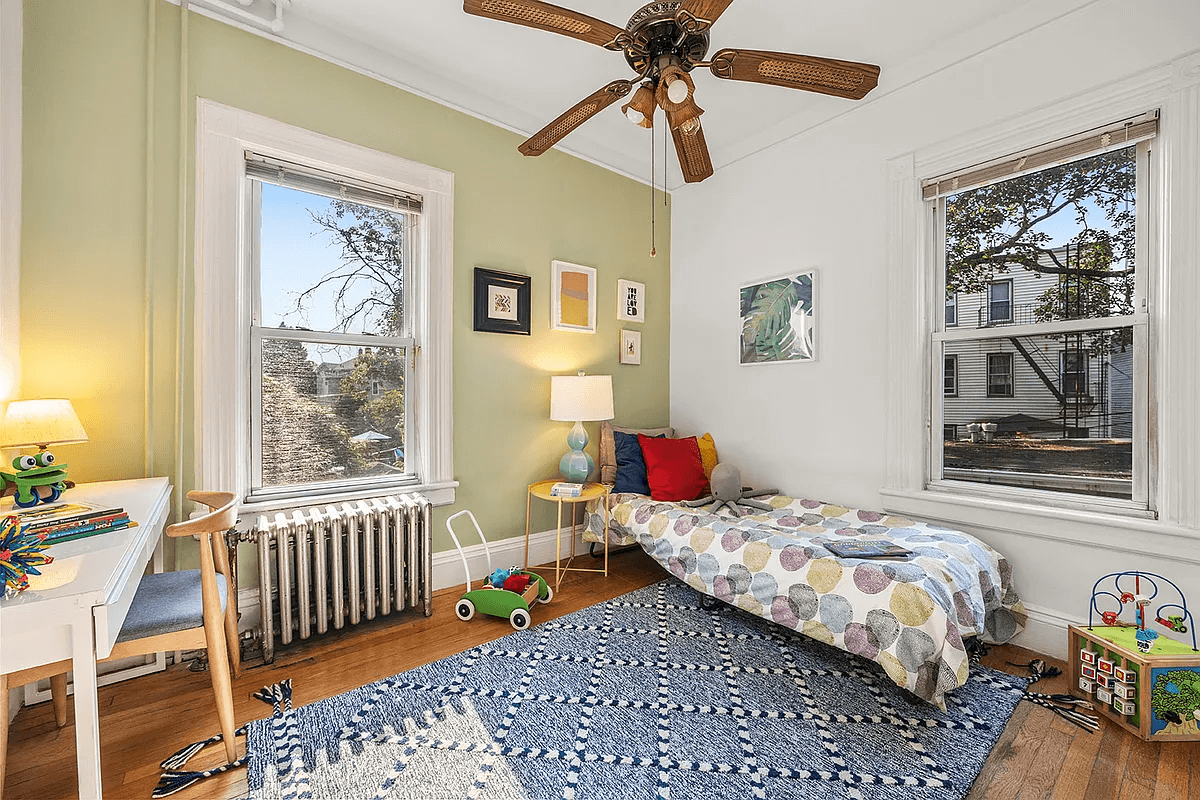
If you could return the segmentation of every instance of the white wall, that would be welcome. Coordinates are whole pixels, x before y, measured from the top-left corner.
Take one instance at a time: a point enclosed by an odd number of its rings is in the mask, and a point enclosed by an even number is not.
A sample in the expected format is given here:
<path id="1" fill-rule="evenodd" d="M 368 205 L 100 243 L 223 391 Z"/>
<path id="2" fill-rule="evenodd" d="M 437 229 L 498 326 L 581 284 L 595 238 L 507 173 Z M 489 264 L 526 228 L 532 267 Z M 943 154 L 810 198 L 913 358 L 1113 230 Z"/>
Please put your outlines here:
<path id="1" fill-rule="evenodd" d="M 845 115 L 720 170 L 705 183 L 676 191 L 673 217 L 671 423 L 681 430 L 712 431 L 722 460 L 738 464 L 748 484 L 779 487 L 792 494 L 868 507 L 883 506 L 880 490 L 887 484 L 885 449 L 888 398 L 886 256 L 888 160 L 1167 62 L 1200 48 L 1200 4 L 1192 0 L 1158 0 L 1133 6 L 1121 0 L 1102 0 L 891 93 L 886 65 L 878 93 Z M 1189 585 L 1195 602 L 1200 602 L 1200 547 L 1193 545 L 1185 560 L 1156 559 L 1034 536 L 1009 534 L 999 526 L 973 530 L 1014 561 L 1017 587 L 1038 618 L 1048 622 L 1030 642 L 1046 650 L 1061 650 L 1066 640 L 1054 626 L 1085 614 L 1092 581 L 1105 571 L 1137 567 L 1159 571 Z M 738 365 L 738 288 L 740 284 L 814 267 L 819 268 L 818 362 L 745 367 Z"/>
<path id="2" fill-rule="evenodd" d="M 0 0 L 0 408 L 17 394 L 19 387 L 18 329 L 21 183 L 21 120 L 22 0 Z M 19 707 L 18 692 L 13 690 L 8 698 L 0 698 L 5 706 L 2 710 L 11 719 Z M 0 450 L 0 460 L 6 451 Z"/>

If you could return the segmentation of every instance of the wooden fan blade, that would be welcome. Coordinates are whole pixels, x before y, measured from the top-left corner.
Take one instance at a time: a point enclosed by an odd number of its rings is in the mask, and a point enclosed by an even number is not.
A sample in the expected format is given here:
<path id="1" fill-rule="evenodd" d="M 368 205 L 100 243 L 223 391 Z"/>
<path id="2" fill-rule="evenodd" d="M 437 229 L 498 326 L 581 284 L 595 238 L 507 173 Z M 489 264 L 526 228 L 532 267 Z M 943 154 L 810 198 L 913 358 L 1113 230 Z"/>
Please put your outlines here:
<path id="1" fill-rule="evenodd" d="M 629 94 L 633 86 L 632 82 L 624 79 L 610 83 L 578 103 L 519 146 L 519 151 L 527 156 L 539 156 L 602 110 Z"/>
<path id="2" fill-rule="evenodd" d="M 728 7 L 733 0 L 683 0 L 676 13 L 676 21 L 689 33 L 696 33 L 706 30 L 711 27 Z"/>
<path id="3" fill-rule="evenodd" d="M 613 50 L 622 50 L 629 42 L 629 35 L 624 29 L 583 14 L 538 0 L 464 0 L 463 7 L 465 12 L 474 15 L 518 24 L 568 36 Z"/>
<path id="4" fill-rule="evenodd" d="M 852 99 L 861 99 L 877 85 L 880 67 L 870 64 L 766 51 L 723 49 L 712 57 L 710 69 L 717 78 L 776 85 Z"/>
<path id="5" fill-rule="evenodd" d="M 702 127 L 697 118 L 694 131 L 690 134 L 684 131 L 684 126 L 672 129 L 672 134 L 682 173 L 686 183 L 693 183 L 700 182 L 711 176 L 714 172 Z"/>

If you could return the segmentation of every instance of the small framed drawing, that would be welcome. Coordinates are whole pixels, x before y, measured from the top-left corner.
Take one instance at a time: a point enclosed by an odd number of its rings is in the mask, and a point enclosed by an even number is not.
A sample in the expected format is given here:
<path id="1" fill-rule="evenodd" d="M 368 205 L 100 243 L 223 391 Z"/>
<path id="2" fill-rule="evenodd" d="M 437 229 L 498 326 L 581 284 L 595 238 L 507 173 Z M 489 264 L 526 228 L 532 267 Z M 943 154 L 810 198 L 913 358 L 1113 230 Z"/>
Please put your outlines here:
<path id="1" fill-rule="evenodd" d="M 620 363 L 628 365 L 640 365 L 641 361 L 641 331 L 621 330 L 621 342 Z"/>
<path id="2" fill-rule="evenodd" d="M 478 267 L 474 271 L 474 331 L 527 335 L 531 333 L 531 277 Z"/>
<path id="3" fill-rule="evenodd" d="M 551 311 L 551 329 L 591 333 L 596 332 L 596 272 L 594 268 L 553 260 L 552 267 Z"/>
<path id="4" fill-rule="evenodd" d="M 645 323 L 645 284 L 624 280 L 618 280 L 617 301 L 617 320 L 629 322 Z"/>
<path id="5" fill-rule="evenodd" d="M 816 270 L 810 270 L 742 286 L 740 290 L 741 335 L 740 342 L 740 361 L 742 365 L 816 360 Z"/>

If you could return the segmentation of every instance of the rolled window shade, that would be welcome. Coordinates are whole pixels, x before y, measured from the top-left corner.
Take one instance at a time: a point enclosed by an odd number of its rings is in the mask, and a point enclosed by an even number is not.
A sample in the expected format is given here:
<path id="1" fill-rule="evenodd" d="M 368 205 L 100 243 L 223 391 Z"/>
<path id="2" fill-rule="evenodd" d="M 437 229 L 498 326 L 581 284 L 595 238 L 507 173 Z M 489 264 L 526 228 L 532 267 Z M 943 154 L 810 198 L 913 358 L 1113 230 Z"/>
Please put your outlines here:
<path id="1" fill-rule="evenodd" d="M 311 193 L 401 212 L 421 212 L 423 203 L 422 196 L 347 178 L 305 166 L 246 152 L 246 171 L 247 177 L 268 183 Z"/>
<path id="2" fill-rule="evenodd" d="M 954 194 L 1108 151 L 1122 148 L 1154 137 L 1158 130 L 1158 110 L 1105 126 L 1062 140 L 931 179 L 922 182 L 922 197 L 927 200 Z"/>

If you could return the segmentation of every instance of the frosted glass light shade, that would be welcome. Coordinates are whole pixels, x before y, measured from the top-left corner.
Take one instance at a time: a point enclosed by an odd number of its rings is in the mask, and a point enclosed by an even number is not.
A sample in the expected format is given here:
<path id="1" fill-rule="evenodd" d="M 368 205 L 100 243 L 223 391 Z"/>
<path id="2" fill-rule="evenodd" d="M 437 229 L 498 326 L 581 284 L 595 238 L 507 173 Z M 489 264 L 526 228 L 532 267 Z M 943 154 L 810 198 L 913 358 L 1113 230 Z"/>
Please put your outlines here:
<path id="1" fill-rule="evenodd" d="M 613 398 L 611 376 L 607 375 L 585 376 L 551 376 L 551 400 L 550 419 L 554 421 L 568 421 L 572 422 L 608 420 L 614 418 Z"/>
<path id="2" fill-rule="evenodd" d="M 42 446 L 86 442 L 88 437 L 69 400 L 63 399 L 38 399 L 34 400 L 16 400 L 9 403 L 0 427 L 0 447 Z"/>

